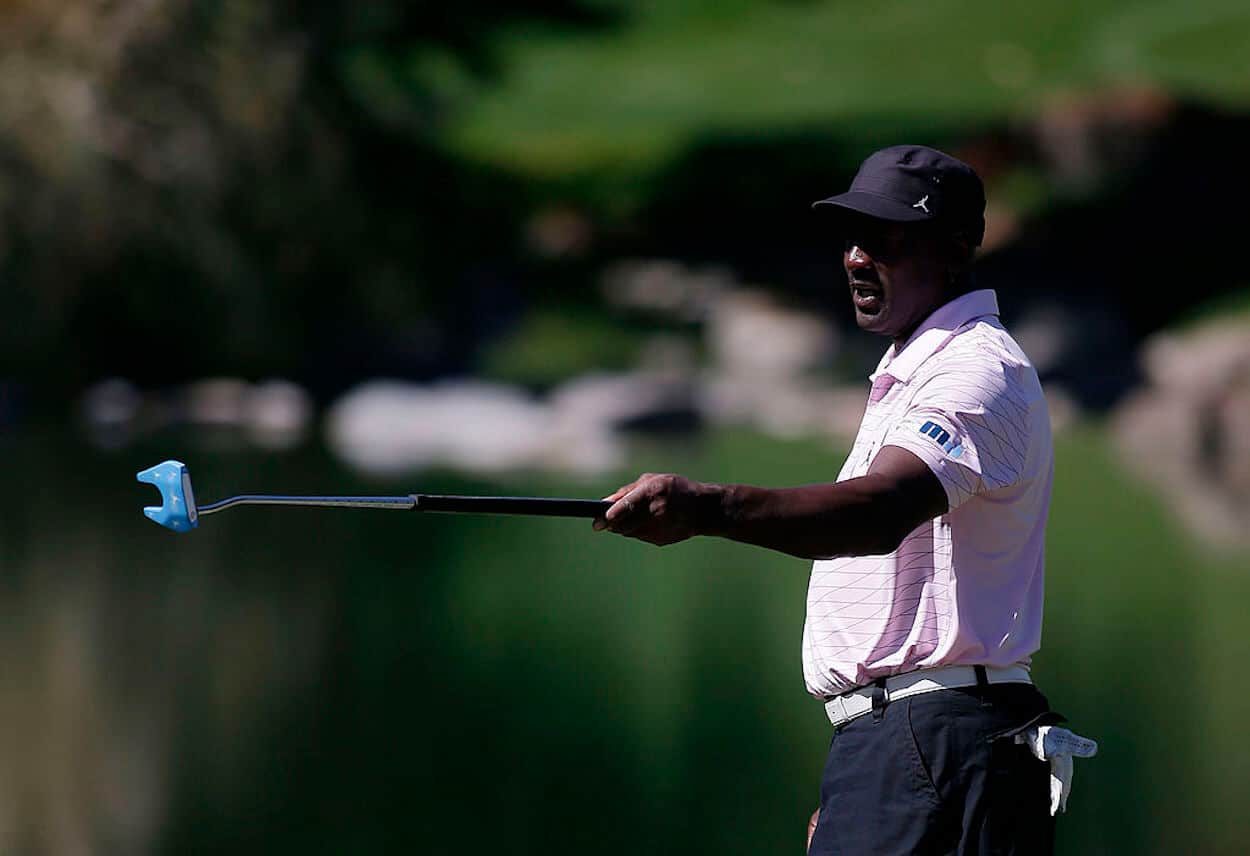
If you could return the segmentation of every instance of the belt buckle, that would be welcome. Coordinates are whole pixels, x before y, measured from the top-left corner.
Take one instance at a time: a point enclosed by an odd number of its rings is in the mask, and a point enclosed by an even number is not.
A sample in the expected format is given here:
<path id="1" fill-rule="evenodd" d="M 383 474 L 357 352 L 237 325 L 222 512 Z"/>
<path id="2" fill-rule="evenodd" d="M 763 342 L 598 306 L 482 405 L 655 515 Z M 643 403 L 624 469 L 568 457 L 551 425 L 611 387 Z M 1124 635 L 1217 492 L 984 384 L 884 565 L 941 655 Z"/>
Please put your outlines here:
<path id="1" fill-rule="evenodd" d="M 846 694 L 840 694 L 827 701 L 827 709 L 835 715 L 830 718 L 836 728 L 846 724 L 850 720 L 850 716 L 845 706 Z M 834 717 L 838 720 L 833 722 Z"/>

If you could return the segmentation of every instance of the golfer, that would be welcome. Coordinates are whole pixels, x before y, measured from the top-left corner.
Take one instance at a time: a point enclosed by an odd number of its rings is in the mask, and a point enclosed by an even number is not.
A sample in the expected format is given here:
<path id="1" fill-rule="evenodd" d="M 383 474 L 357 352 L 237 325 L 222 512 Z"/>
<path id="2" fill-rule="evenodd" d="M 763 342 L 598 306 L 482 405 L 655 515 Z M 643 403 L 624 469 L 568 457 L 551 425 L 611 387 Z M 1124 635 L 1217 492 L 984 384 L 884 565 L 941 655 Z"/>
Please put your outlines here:
<path id="1" fill-rule="evenodd" d="M 973 169 L 947 154 L 921 146 L 895 146 L 870 155 L 846 192 L 816 203 L 833 214 L 858 326 L 892 340 L 871 379 L 863 423 L 836 482 L 778 489 L 696 482 L 678 475 L 646 474 L 607 497 L 615 502 L 595 526 L 662 546 L 697 535 L 716 535 L 813 560 L 803 636 L 803 667 L 808 691 L 823 701 L 834 731 L 810 844 L 811 854 L 1051 853 L 1053 833 L 1048 765 L 1013 738 L 1032 726 L 1059 721 L 1030 679 L 1030 657 L 1040 646 L 1043 599 L 1043 550 L 1054 457 L 1048 412 L 1036 371 L 1002 325 L 994 291 L 975 288 L 970 267 L 984 232 L 984 191 Z"/>

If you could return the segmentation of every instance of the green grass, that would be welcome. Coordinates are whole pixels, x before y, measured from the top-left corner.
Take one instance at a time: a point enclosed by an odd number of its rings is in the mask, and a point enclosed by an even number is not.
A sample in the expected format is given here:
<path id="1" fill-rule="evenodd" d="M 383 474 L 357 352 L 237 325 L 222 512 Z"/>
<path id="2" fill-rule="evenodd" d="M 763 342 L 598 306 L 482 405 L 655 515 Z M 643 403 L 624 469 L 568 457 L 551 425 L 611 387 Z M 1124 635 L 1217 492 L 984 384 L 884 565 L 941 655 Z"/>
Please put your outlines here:
<path id="1" fill-rule="evenodd" d="M 5 648 L 41 682 L 50 678 L 49 628 L 76 627 L 101 664 L 78 695 L 32 710 L 63 717 L 68 709 L 153 715 L 134 688 L 151 687 L 183 712 L 145 733 L 167 735 L 178 772 L 162 849 L 171 852 L 459 852 L 486 807 L 514 853 L 635 853 L 662 842 L 665 852 L 781 853 L 797 841 L 815 795 L 829 730 L 820 707 L 803 693 L 799 658 L 808 562 L 712 538 L 659 549 L 590 530 L 586 521 L 260 509 L 215 517 L 194 535 L 171 536 L 138 515 L 148 496 L 132 474 L 172 448 L 191 453 L 205 495 L 223 495 L 231 486 L 279 486 L 292 492 L 394 493 L 408 490 L 598 496 L 644 469 L 681 471 L 697 478 L 781 485 L 832 479 L 846 448 L 827 440 L 779 441 L 745 431 L 711 431 L 678 444 L 635 445 L 628 468 L 589 484 L 529 473 L 491 482 L 429 473 L 380 482 L 347 471 L 317 447 L 277 455 L 197 448 L 170 434 L 118 451 L 88 450 L 75 440 L 20 433 L 8 439 L 15 484 L 76 486 L 72 492 L 36 488 L 0 498 L 4 606 L 13 616 Z M 1237 680 L 1245 660 L 1246 553 L 1215 554 L 1186 533 L 1154 494 L 1118 467 L 1105 430 L 1095 424 L 1060 435 L 1048 543 L 1046 626 L 1035 674 L 1054 705 L 1101 745 L 1098 758 L 1079 762 L 1069 813 L 1059 821 L 1059 853 L 1240 853 L 1250 847 L 1242 796 L 1250 787 L 1250 751 L 1243 736 L 1250 700 Z M 253 687 L 228 710 L 207 703 L 221 687 Z M 82 753 L 91 776 L 97 745 Z M 257 805 L 276 822 L 256 825 Z"/>
<path id="2" fill-rule="evenodd" d="M 718 132 L 763 133 L 780 129 L 821 128 L 852 144 L 877 141 L 884 131 L 901 134 L 965 128 L 1025 114 L 1057 92 L 1124 82 L 1153 81 L 1186 94 L 1244 106 L 1250 99 L 1250 7 L 1239 0 L 1141 3 L 1117 0 L 1004 3 L 999 0 L 895 0 L 869 4 L 732 0 L 649 0 L 630 4 L 622 27 L 581 36 L 535 28 L 512 31 L 499 41 L 506 76 L 502 85 L 485 87 L 463 101 L 459 121 L 449 127 L 446 139 L 465 153 L 540 175 L 559 176 L 590 169 L 645 170 L 660 164 L 699 135 Z M 454 95 L 464 98 L 466 90 L 457 82 Z"/>

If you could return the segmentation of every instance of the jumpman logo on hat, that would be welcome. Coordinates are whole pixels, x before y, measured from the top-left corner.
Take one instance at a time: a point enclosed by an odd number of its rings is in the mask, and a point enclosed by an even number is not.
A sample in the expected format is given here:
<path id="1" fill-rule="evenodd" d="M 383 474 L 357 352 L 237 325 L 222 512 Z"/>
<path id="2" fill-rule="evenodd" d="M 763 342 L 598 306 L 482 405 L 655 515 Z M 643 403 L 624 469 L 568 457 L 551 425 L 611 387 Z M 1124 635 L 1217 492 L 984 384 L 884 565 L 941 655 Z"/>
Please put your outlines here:
<path id="1" fill-rule="evenodd" d="M 926 195 L 910 207 L 914 208 L 918 208 L 922 210 L 927 214 L 931 213 L 927 207 L 927 201 L 930 195 Z"/>

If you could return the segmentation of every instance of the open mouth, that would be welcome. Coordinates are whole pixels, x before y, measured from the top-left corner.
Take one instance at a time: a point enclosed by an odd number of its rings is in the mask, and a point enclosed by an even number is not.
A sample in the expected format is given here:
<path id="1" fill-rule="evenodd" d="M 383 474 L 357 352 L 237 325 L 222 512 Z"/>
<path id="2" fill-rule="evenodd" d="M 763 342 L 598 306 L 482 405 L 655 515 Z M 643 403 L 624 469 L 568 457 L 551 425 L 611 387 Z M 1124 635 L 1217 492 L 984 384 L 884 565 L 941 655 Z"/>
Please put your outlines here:
<path id="1" fill-rule="evenodd" d="M 881 311 L 883 292 L 877 285 L 859 282 L 851 282 L 853 304 L 859 312 L 868 315 L 876 315 Z"/>

